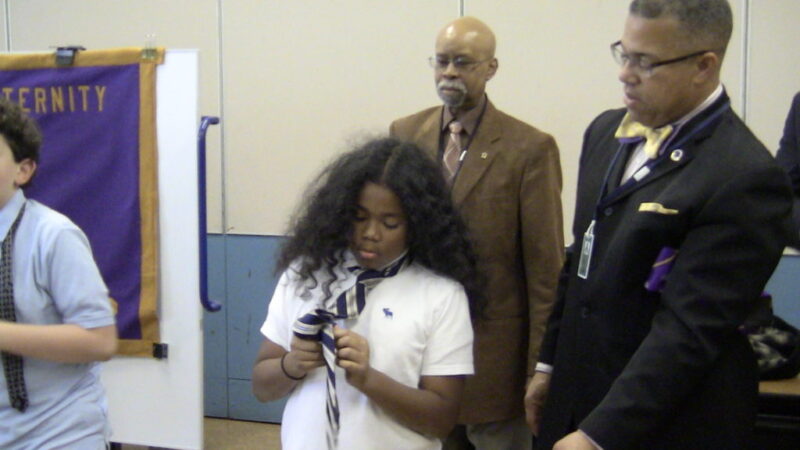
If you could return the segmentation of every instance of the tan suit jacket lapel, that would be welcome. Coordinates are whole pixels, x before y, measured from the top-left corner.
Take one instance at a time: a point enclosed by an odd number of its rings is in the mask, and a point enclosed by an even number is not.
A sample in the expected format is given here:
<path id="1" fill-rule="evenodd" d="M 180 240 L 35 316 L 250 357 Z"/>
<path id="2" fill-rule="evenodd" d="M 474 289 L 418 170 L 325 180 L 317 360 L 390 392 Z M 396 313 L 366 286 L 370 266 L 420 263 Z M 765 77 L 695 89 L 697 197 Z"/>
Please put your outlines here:
<path id="1" fill-rule="evenodd" d="M 472 142 L 463 161 L 453 187 L 453 200 L 456 206 L 460 206 L 469 193 L 482 177 L 491 164 L 496 154 L 496 146 L 500 142 L 502 131 L 502 124 L 492 103 L 487 99 L 488 103 L 486 110 Z"/>
<path id="2" fill-rule="evenodd" d="M 436 108 L 433 113 L 429 115 L 419 127 L 418 138 L 413 140 L 419 144 L 419 146 L 427 151 L 434 160 L 438 160 L 439 141 L 440 137 L 441 118 L 442 108 Z"/>

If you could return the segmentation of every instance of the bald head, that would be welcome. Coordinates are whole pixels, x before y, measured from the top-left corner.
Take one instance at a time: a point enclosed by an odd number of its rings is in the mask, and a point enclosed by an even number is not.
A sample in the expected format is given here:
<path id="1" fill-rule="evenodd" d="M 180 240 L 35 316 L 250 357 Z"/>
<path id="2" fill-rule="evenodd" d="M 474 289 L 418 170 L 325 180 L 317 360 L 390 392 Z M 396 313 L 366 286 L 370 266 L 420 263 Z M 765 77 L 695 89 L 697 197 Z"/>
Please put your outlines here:
<path id="1" fill-rule="evenodd" d="M 499 63 L 495 57 L 495 35 L 488 26 L 474 17 L 461 17 L 445 25 L 437 36 L 435 49 L 436 53 L 435 79 L 438 95 L 455 115 L 468 110 L 480 103 L 484 96 L 486 82 L 492 78 L 496 72 Z"/>
<path id="2" fill-rule="evenodd" d="M 481 59 L 494 58 L 496 43 L 494 34 L 490 28 L 483 22 L 473 17 L 461 17 L 447 24 L 439 33 L 437 37 L 437 44 L 456 41 L 461 44 L 469 46 L 474 51 L 481 56 Z"/>

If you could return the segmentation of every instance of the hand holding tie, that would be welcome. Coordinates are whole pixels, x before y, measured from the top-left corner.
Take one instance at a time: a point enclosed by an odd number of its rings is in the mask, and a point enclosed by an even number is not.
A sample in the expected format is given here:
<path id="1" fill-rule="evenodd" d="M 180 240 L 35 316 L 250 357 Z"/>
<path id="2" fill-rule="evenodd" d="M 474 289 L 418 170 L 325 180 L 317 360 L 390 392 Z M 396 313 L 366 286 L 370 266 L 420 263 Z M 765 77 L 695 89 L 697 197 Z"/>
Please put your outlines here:
<path id="1" fill-rule="evenodd" d="M 285 362 L 286 367 L 293 376 L 302 377 L 315 368 L 324 366 L 325 363 L 320 342 L 293 336 L 290 347 L 292 349 L 286 357 Z"/>
<path id="2" fill-rule="evenodd" d="M 335 325 L 333 330 L 337 351 L 337 365 L 345 370 L 347 382 L 361 391 L 367 381 L 371 368 L 369 363 L 370 359 L 369 344 L 366 338 L 350 330 Z"/>

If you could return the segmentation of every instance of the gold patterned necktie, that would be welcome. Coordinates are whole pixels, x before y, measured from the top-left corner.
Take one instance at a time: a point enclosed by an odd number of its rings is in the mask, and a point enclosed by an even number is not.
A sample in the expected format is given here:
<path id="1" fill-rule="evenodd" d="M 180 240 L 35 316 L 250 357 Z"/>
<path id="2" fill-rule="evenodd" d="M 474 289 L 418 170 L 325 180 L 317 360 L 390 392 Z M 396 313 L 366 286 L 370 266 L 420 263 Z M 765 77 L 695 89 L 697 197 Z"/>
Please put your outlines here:
<path id="1" fill-rule="evenodd" d="M 644 147 L 645 153 L 649 159 L 654 159 L 658 157 L 660 148 L 666 139 L 669 137 L 673 130 L 672 125 L 666 125 L 662 127 L 654 129 L 646 126 L 632 119 L 629 113 L 627 113 L 618 128 L 615 134 L 615 138 L 622 140 L 632 140 L 636 138 L 644 138 L 646 141 Z"/>
<path id="2" fill-rule="evenodd" d="M 456 121 L 452 121 L 448 127 L 450 131 L 448 141 L 443 154 L 444 175 L 447 180 L 451 181 L 458 170 L 459 161 L 461 152 L 460 135 L 463 129 L 462 125 Z"/>

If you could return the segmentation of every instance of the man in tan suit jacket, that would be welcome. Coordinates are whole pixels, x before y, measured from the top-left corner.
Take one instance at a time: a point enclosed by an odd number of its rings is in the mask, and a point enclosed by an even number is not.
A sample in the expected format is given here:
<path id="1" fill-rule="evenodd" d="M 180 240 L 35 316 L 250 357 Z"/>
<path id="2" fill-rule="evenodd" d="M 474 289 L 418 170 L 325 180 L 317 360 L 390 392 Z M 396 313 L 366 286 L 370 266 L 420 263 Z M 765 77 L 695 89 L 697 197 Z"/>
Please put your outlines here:
<path id="1" fill-rule="evenodd" d="M 562 179 L 557 145 L 551 136 L 496 109 L 484 93 L 486 83 L 496 72 L 499 63 L 494 56 L 495 40 L 491 30 L 476 18 L 464 17 L 447 24 L 437 36 L 435 56 L 431 58 L 438 93 L 444 104 L 392 122 L 390 135 L 416 143 L 440 161 L 451 137 L 450 122 L 458 120 L 464 130 L 458 134 L 460 161 L 453 173 L 442 167 L 446 177 L 451 179 L 453 199 L 466 221 L 479 258 L 479 267 L 486 282 L 487 305 L 482 316 L 475 321 L 475 376 L 467 378 L 458 426 L 445 443 L 445 449 L 470 448 L 468 440 L 478 449 L 530 448 L 532 436 L 524 421 L 523 399 L 528 381 L 533 374 L 545 325 L 554 301 L 558 274 L 563 261 L 563 232 L 560 194 Z"/>

